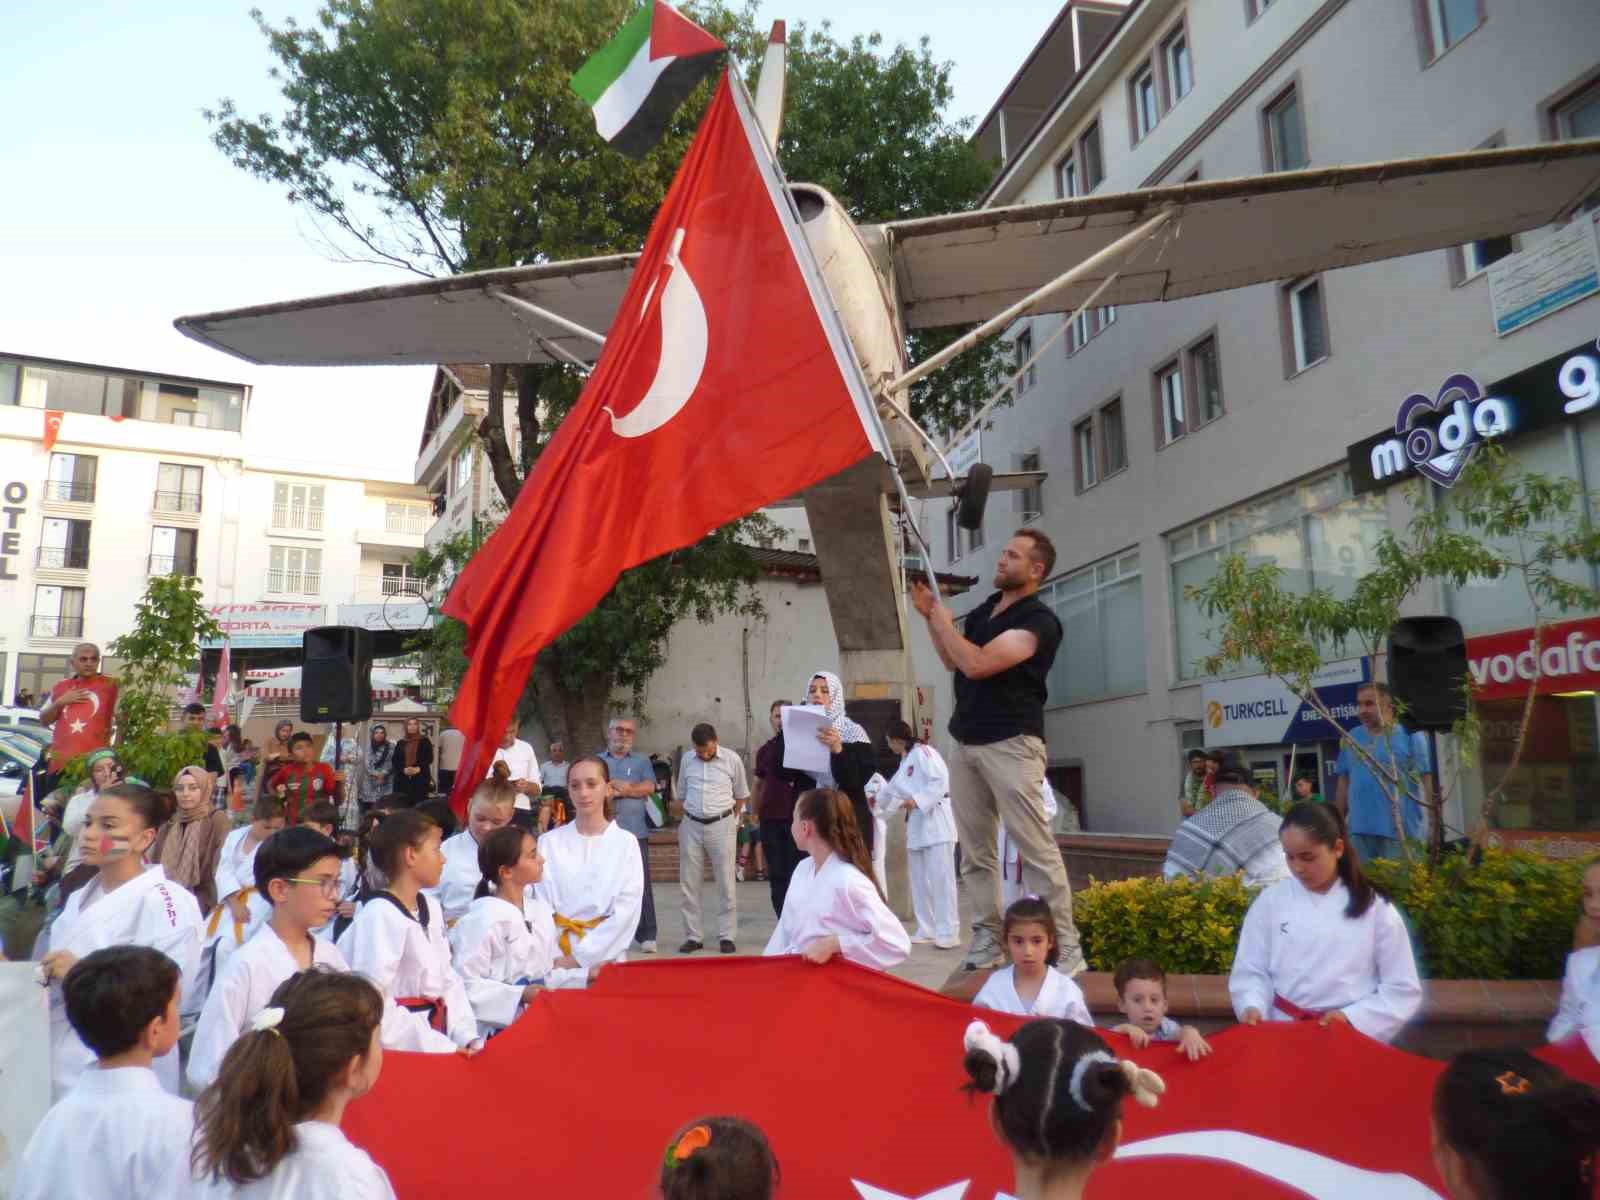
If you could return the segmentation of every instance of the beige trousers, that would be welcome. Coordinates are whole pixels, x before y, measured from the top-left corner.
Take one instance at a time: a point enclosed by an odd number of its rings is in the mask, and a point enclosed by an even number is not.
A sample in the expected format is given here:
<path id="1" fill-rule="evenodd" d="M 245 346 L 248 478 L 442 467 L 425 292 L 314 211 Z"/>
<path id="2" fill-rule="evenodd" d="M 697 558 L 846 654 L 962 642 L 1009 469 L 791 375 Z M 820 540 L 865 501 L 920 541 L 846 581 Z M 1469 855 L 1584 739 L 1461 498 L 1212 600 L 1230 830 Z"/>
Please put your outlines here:
<path id="1" fill-rule="evenodd" d="M 718 939 L 734 941 L 737 929 L 735 870 L 737 818 L 731 815 L 709 825 L 702 824 L 685 815 L 679 827 L 681 905 L 687 940 L 703 943 L 700 894 L 706 859 L 710 859 L 720 907 L 718 915 Z"/>

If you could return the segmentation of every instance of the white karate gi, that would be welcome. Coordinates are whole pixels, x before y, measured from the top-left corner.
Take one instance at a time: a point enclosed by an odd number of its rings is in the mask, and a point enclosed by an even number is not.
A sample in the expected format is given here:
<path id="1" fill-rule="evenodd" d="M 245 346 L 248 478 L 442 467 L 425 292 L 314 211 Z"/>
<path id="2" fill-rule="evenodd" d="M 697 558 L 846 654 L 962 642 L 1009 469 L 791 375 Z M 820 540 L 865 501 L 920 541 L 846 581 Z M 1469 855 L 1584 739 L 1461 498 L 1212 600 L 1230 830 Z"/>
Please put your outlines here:
<path id="1" fill-rule="evenodd" d="M 256 930 L 219 973 L 208 996 L 194 1034 L 186 1074 L 194 1090 L 202 1090 L 216 1078 L 225 1055 L 250 1021 L 267 1006 L 275 989 L 299 970 L 289 949 L 269 923 Z M 350 970 L 343 956 L 331 942 L 312 937 L 313 964 L 346 972 Z"/>
<path id="2" fill-rule="evenodd" d="M 1581 1034 L 1592 1055 L 1600 1059 L 1600 946 L 1591 946 L 1568 954 L 1558 1009 L 1548 1029 L 1547 1038 L 1549 1042 L 1561 1041 L 1575 1033 Z"/>
<path id="3" fill-rule="evenodd" d="M 238 1188 L 232 1193 L 237 1200 L 395 1200 L 395 1193 L 387 1175 L 366 1152 L 350 1142 L 337 1126 L 317 1121 L 304 1121 L 295 1126 L 297 1146 L 267 1177 Z"/>
<path id="4" fill-rule="evenodd" d="M 1015 967 L 1011 966 L 993 972 L 972 1001 L 973 1005 L 1013 1014 L 1034 1017 L 1050 1017 L 1070 1020 L 1092 1028 L 1094 1024 L 1082 991 L 1072 979 L 1051 967 L 1046 968 L 1045 978 L 1031 1008 L 1023 1002 L 1015 988 Z"/>
<path id="5" fill-rule="evenodd" d="M 419 904 L 430 904 L 428 928 L 386 898 L 378 897 L 366 902 L 336 944 L 351 969 L 367 977 L 382 991 L 387 1005 L 380 1039 L 386 1049 L 449 1053 L 478 1039 L 477 1022 L 463 982 L 453 966 L 439 907 L 419 896 Z M 427 1014 L 400 1009 L 394 1001 L 416 997 L 444 1000 L 448 1037 L 430 1026 Z"/>
<path id="6" fill-rule="evenodd" d="M 521 910 L 494 894 L 475 899 L 465 915 L 451 928 L 450 939 L 455 965 L 469 994 L 482 1036 L 511 1024 L 522 1008 L 521 996 L 526 983 L 540 982 L 549 988 L 581 988 L 587 985 L 587 968 L 552 968 L 553 961 L 560 953 L 553 913 L 548 904 L 534 896 L 525 897 Z"/>
<path id="7" fill-rule="evenodd" d="M 429 891 L 437 894 L 447 925 L 458 920 L 466 913 L 473 902 L 475 891 L 482 877 L 478 859 L 480 846 L 469 830 L 465 829 L 442 842 L 441 851 L 446 859 L 438 887 Z"/>
<path id="8" fill-rule="evenodd" d="M 560 916 L 579 922 L 603 917 L 599 925 L 580 936 L 571 935 L 572 957 L 585 968 L 606 962 L 623 962 L 639 921 L 645 884 L 638 839 L 611 821 L 602 833 L 591 837 L 580 834 L 575 822 L 553 829 L 539 838 L 538 849 L 545 862 L 542 879 L 535 885 L 534 894 Z"/>
<path id="9" fill-rule="evenodd" d="M 1002 912 L 1023 896 L 1021 877 L 1021 861 L 1019 849 L 1012 843 L 1003 821 L 998 824 L 998 861 L 1001 874 Z M 1049 783 L 1046 779 L 1043 784 L 1042 800 L 1047 823 L 1053 823 L 1059 809 L 1055 796 Z"/>
<path id="10" fill-rule="evenodd" d="M 206 990 L 219 978 L 231 956 L 271 916 L 271 902 L 255 891 L 253 864 L 262 843 L 258 841 L 246 849 L 245 842 L 251 827 L 247 825 L 229 833 L 223 844 L 214 878 L 218 900 L 218 907 L 207 915 L 203 947 L 203 959 L 209 959 L 201 976 L 201 989 Z M 247 919 L 237 927 L 226 900 L 230 895 L 247 890 Z"/>
<path id="11" fill-rule="evenodd" d="M 882 793 L 888 782 L 880 773 L 874 773 L 865 784 L 863 789 L 873 816 L 874 830 L 875 835 L 871 851 L 871 860 L 874 876 L 881 892 L 887 894 L 886 862 L 888 835 L 887 817 L 892 810 Z"/>
<path id="12" fill-rule="evenodd" d="M 823 936 L 836 935 L 843 957 L 865 966 L 885 971 L 905 960 L 910 951 L 910 940 L 903 926 L 882 900 L 870 879 L 835 853 L 830 853 L 819 869 L 814 858 L 808 856 L 795 868 L 785 900 L 782 916 L 765 949 L 765 956 L 800 954 L 808 943 Z"/>
<path id="13" fill-rule="evenodd" d="M 888 814 L 904 806 L 910 810 L 907 831 L 908 858 L 918 939 L 953 942 L 960 932 L 953 848 L 957 835 L 950 798 L 948 767 L 935 749 L 924 743 L 916 743 L 908 750 L 897 771 L 880 794 L 877 802 Z"/>
<path id="14" fill-rule="evenodd" d="M 80 959 L 93 951 L 117 945 L 141 945 L 160 950 L 176 963 L 181 974 L 180 991 L 184 1000 L 193 993 L 197 979 L 201 945 L 202 920 L 197 901 L 187 889 L 167 879 L 161 866 L 152 866 L 107 894 L 98 876 L 70 896 L 51 930 L 50 951 L 67 951 Z M 59 982 L 50 987 L 53 1097 L 59 1100 L 95 1056 L 69 1025 Z M 154 1070 L 163 1087 L 176 1096 L 180 1090 L 179 1054 L 175 1050 L 155 1061 Z"/>
<path id="15" fill-rule="evenodd" d="M 1256 1008 L 1265 1020 L 1293 1020 L 1273 1005 L 1275 994 L 1308 1011 L 1341 1011 L 1355 1029 L 1379 1041 L 1390 1042 L 1421 1007 L 1421 988 L 1408 935 L 1397 910 L 1380 895 L 1359 919 L 1344 916 L 1350 893 L 1337 878 L 1327 893 L 1314 894 L 1290 876 L 1259 894 L 1246 913 L 1228 986 L 1236 1015 L 1242 1018 L 1247 1009 Z"/>
<path id="16" fill-rule="evenodd" d="M 152 1069 L 129 1066 L 109 1070 L 91 1069 L 82 1072 L 63 1098 L 47 1113 L 20 1156 L 12 1200 L 66 1200 L 70 1197 L 101 1197 L 119 1200 L 173 1196 L 185 1189 L 193 1129 L 192 1103 L 167 1093 Z"/>

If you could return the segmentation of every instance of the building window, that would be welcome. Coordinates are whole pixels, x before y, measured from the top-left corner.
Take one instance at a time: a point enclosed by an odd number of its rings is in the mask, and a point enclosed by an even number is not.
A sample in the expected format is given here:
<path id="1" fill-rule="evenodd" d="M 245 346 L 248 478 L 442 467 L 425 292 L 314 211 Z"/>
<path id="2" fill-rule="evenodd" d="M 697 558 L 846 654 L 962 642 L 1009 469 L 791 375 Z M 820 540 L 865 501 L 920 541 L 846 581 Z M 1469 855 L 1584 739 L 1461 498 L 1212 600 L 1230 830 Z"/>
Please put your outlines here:
<path id="1" fill-rule="evenodd" d="M 1193 68 L 1187 40 L 1186 30 L 1181 27 L 1168 36 L 1162 46 L 1162 59 L 1165 82 L 1167 108 L 1172 107 L 1184 98 L 1193 89 Z"/>
<path id="2" fill-rule="evenodd" d="M 1481 0 L 1421 0 L 1426 28 L 1428 58 L 1437 58 L 1472 32 L 1482 23 L 1484 16 Z"/>
<path id="3" fill-rule="evenodd" d="M 158 483 L 153 505 L 157 510 L 171 512 L 200 513 L 202 506 L 203 467 L 161 462 L 158 469 Z"/>
<path id="4" fill-rule="evenodd" d="M 274 528 L 319 532 L 324 529 L 325 485 L 275 481 L 272 523 Z"/>
<path id="5" fill-rule="evenodd" d="M 385 506 L 385 531 L 390 533 L 419 534 L 425 533 L 429 524 L 429 514 L 426 507 L 402 502 L 386 501 Z"/>
<path id="6" fill-rule="evenodd" d="M 321 550 L 316 548 L 271 546 L 266 592 L 273 594 L 320 595 L 321 590 Z"/>
<path id="7" fill-rule="evenodd" d="M 1210 336 L 1195 344 L 1188 352 L 1190 384 L 1195 400 L 1197 424 L 1205 424 L 1221 416 L 1224 412 L 1219 358 L 1215 336 Z"/>
<path id="8" fill-rule="evenodd" d="M 383 595 L 422 595 L 422 581 L 408 563 L 383 563 L 381 570 L 381 590 Z"/>
<path id="9" fill-rule="evenodd" d="M 1266 169 L 1273 172 L 1297 170 L 1306 167 L 1309 161 L 1302 109 L 1299 99 L 1297 86 L 1292 85 L 1281 93 L 1263 111 L 1266 152 Z"/>
<path id="10" fill-rule="evenodd" d="M 1481 275 L 1488 267 L 1513 253 L 1515 249 L 1513 235 L 1504 235 L 1471 243 L 1462 248 L 1464 279 L 1471 279 Z"/>
<path id="11" fill-rule="evenodd" d="M 1070 319 L 1066 337 L 1066 350 L 1069 357 L 1083 348 L 1091 338 L 1092 332 L 1089 309 Z"/>
<path id="12" fill-rule="evenodd" d="M 475 445 L 470 441 L 456 453 L 451 466 L 451 493 L 456 494 L 464 490 L 470 485 L 472 479 Z"/>
<path id="13" fill-rule="evenodd" d="M 97 471 L 97 460 L 95 456 L 54 452 L 51 457 L 44 499 L 85 503 L 93 502 L 95 498 Z"/>
<path id="14" fill-rule="evenodd" d="M 1169 445 L 1183 437 L 1188 429 L 1188 425 L 1183 376 L 1180 362 L 1173 362 L 1155 371 L 1155 396 L 1158 409 L 1157 427 L 1161 446 Z"/>
<path id="15" fill-rule="evenodd" d="M 1028 524 L 1042 515 L 1042 482 L 1025 486 L 1017 492 L 1017 506 L 1021 523 Z M 1041 456 L 1039 451 L 1033 450 L 1019 456 L 1017 468 L 1020 473 L 1031 473 L 1041 471 Z"/>
<path id="16" fill-rule="evenodd" d="M 192 577 L 197 575 L 197 530 L 165 526 L 155 526 L 152 531 L 150 553 L 147 566 L 147 573 L 152 576 L 161 575 L 178 575 Z"/>
<path id="17" fill-rule="evenodd" d="M 1128 463 L 1126 435 L 1121 398 L 1108 402 L 1100 411 L 1099 418 L 1105 475 L 1109 477 L 1126 468 Z"/>
<path id="18" fill-rule="evenodd" d="M 1283 292 L 1287 304 L 1291 339 L 1293 374 L 1302 371 L 1326 358 L 1329 353 L 1326 316 L 1320 277 L 1312 277 L 1290 285 Z"/>
<path id="19" fill-rule="evenodd" d="M 1155 70 L 1152 64 L 1147 63 L 1132 76 L 1129 86 L 1131 111 L 1133 122 L 1133 140 L 1136 144 L 1153 130 L 1161 115 Z"/>
<path id="20" fill-rule="evenodd" d="M 1576 86 L 1571 86 L 1543 105 L 1548 135 L 1556 140 L 1588 138 L 1600 138 L 1600 69 L 1596 69 Z M 1582 204 L 1583 212 L 1592 212 L 1600 207 L 1600 189 Z"/>
<path id="21" fill-rule="evenodd" d="M 36 556 L 36 565 L 41 568 L 86 570 L 89 562 L 90 522 L 85 520 L 45 517 L 40 544 Z"/>
<path id="22" fill-rule="evenodd" d="M 1036 364 L 1032 363 L 1034 351 L 1031 327 L 1020 331 L 1015 340 L 1015 369 L 1018 373 L 1016 380 L 1016 390 L 1019 394 L 1034 386 L 1036 382 Z"/>
<path id="23" fill-rule="evenodd" d="M 32 636 L 39 638 L 78 638 L 83 636 L 85 596 L 85 589 L 80 587 L 63 587 L 51 585 L 37 585 L 31 627 Z"/>
<path id="24" fill-rule="evenodd" d="M 959 561 L 962 555 L 962 548 L 960 536 L 961 531 L 957 521 L 958 513 L 958 506 L 952 505 L 946 512 L 946 526 L 948 557 L 951 562 Z"/>
<path id="25" fill-rule="evenodd" d="M 1038 597 L 1054 611 L 1062 623 L 1063 641 L 1048 679 L 1048 704 L 1054 706 L 1143 691 L 1147 687 L 1140 555 L 1135 551 L 1112 557 L 1069 574 L 1041 588 Z"/>
<path id="26" fill-rule="evenodd" d="M 797 538 L 797 548 L 800 553 L 811 553 L 811 539 L 803 537 Z"/>
<path id="27" fill-rule="evenodd" d="M 1073 198 L 1081 195 L 1080 180 L 1075 153 L 1070 152 L 1058 163 L 1057 170 L 1058 187 L 1061 198 Z"/>
<path id="28" fill-rule="evenodd" d="M 1245 556 L 1251 564 L 1273 563 L 1283 571 L 1282 586 L 1300 596 L 1315 588 L 1325 588 L 1341 600 L 1351 596 L 1360 577 L 1376 567 L 1377 540 L 1388 527 L 1387 508 L 1381 492 L 1352 496 L 1347 473 L 1339 471 L 1296 484 L 1175 532 L 1167 537 L 1176 628 L 1177 678 L 1192 679 L 1204 674 L 1197 661 L 1216 650 L 1213 630 L 1218 622 L 1185 597 L 1186 588 L 1211 580 L 1222 558 L 1234 553 Z"/>
<path id="29" fill-rule="evenodd" d="M 20 366 L 16 387 L 10 386 L 9 372 L 0 366 L 0 401 L 32 407 L 173 424 L 178 423 L 237 432 L 242 428 L 243 389 L 177 383 L 166 380 L 125 376 L 89 367 L 25 362 L 11 366 L 13 372 Z"/>
<path id="30" fill-rule="evenodd" d="M 1077 491 L 1081 492 L 1096 485 L 1099 480 L 1099 464 L 1092 418 L 1087 418 L 1074 426 L 1074 441 Z"/>
<path id="31" fill-rule="evenodd" d="M 73 674 L 70 657 L 63 655 L 47 655 L 20 653 L 17 657 L 17 674 L 15 686 L 17 692 L 27 691 L 39 699 L 35 707 L 42 708 L 47 701 L 50 692 L 54 685 Z M 109 664 L 102 660 L 102 670 L 109 674 Z"/>
<path id="32" fill-rule="evenodd" d="M 1247 17 L 1247 23 L 1254 20 L 1271 7 L 1275 0 L 1245 0 Z"/>
<path id="33" fill-rule="evenodd" d="M 1116 306 L 1103 306 L 1093 310 L 1094 314 L 1095 333 L 1097 334 L 1115 323 L 1117 313 Z"/>
<path id="34" fill-rule="evenodd" d="M 1095 190 L 1103 181 L 1105 175 L 1100 126 L 1097 120 L 1089 125 L 1080 136 L 1077 143 L 1077 152 L 1082 171 L 1083 194 L 1087 194 Z"/>

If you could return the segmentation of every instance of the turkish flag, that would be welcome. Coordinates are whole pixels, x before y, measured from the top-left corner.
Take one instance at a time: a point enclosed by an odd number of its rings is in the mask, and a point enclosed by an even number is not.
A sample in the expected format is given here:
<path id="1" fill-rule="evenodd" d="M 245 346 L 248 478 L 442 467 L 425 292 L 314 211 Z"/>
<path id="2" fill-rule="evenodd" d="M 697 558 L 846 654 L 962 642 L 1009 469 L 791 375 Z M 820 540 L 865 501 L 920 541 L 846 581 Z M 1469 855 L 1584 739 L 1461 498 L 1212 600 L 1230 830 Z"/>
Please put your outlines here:
<path id="1" fill-rule="evenodd" d="M 225 726 L 228 722 L 228 701 L 231 685 L 231 641 L 225 640 L 221 655 L 209 716 L 210 723 L 214 726 Z"/>
<path id="2" fill-rule="evenodd" d="M 869 394 L 743 93 L 725 74 L 652 227 L 596 367 L 577 403 L 537 460 L 506 520 L 461 573 L 442 610 L 466 624 L 468 669 L 451 710 L 451 721 L 467 737 L 452 803 L 458 813 L 486 770 L 538 653 L 597 604 L 624 570 L 696 541 L 717 527 L 856 464 L 875 449 Z"/>
<path id="3" fill-rule="evenodd" d="M 46 453 L 50 453 L 59 435 L 64 416 L 64 411 L 47 409 L 44 413 L 43 447 Z"/>
<path id="4" fill-rule="evenodd" d="M 400 1197 L 533 1195 L 647 1197 L 672 1131 L 697 1116 L 731 1113 L 752 1120 L 767 1133 L 781 1166 L 783 1196 L 851 1200 L 988 1200 L 1013 1188 L 1011 1161 L 987 1123 L 988 1098 L 963 1094 L 962 1031 L 977 1016 L 1007 1037 L 1023 1019 L 974 1008 L 890 976 L 838 961 L 820 968 L 791 957 L 632 963 L 607 968 L 588 991 L 546 991 L 475 1059 L 387 1052 L 375 1091 L 349 1107 L 342 1127 L 386 1169 Z M 1134 1052 L 1126 1039 L 1101 1031 L 1112 1050 L 1162 1074 L 1169 1090 L 1155 1110 L 1124 1103 L 1122 1147 L 1090 1180 L 1088 1197 L 1172 1196 L 1208 1200 L 1303 1200 L 1307 1197 L 1413 1200 L 1446 1194 L 1430 1160 L 1430 1094 L 1443 1065 L 1384 1046 L 1340 1024 L 1266 1023 L 1212 1035 L 1213 1056 L 1191 1064 L 1169 1043 Z M 452 1152 L 441 1114 L 481 1112 L 527 1113 L 549 1100 L 557 1119 L 536 1124 L 550 1135 L 473 1138 L 471 1153 Z"/>

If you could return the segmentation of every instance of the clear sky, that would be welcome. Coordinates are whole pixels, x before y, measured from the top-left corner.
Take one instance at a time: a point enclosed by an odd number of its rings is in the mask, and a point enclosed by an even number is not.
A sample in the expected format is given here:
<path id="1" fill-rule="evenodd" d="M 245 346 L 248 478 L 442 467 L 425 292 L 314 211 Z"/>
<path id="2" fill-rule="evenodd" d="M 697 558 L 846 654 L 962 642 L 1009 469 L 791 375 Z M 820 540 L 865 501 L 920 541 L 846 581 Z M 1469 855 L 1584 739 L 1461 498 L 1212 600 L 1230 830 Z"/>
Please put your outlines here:
<path id="1" fill-rule="evenodd" d="M 170 324 L 177 315 L 400 281 L 400 271 L 330 260 L 307 218 L 276 190 L 230 165 L 212 145 L 201 110 L 226 95 L 245 113 L 281 112 L 268 50 L 241 0 L 3 0 L 0 22 L 7 50 L 0 87 L 0 350 L 242 382 L 255 387 L 249 438 L 252 453 L 307 458 L 359 473 L 363 463 L 408 473 L 416 452 L 430 373 L 426 368 L 297 369 L 257 367 L 201 346 L 178 334 Z M 935 57 L 956 60 L 954 115 L 983 116 L 1058 9 L 1058 3 L 995 0 L 983 6 L 939 0 L 762 0 L 762 20 L 830 21 L 841 38 L 877 30 L 891 43 L 929 35 Z M 256 0 L 271 24 L 315 18 L 316 0 Z"/>

